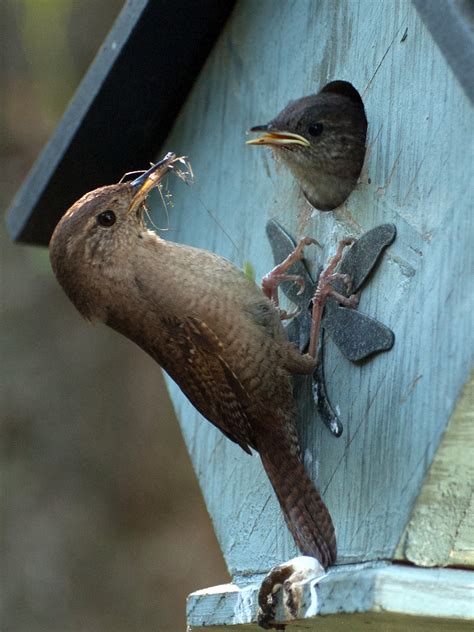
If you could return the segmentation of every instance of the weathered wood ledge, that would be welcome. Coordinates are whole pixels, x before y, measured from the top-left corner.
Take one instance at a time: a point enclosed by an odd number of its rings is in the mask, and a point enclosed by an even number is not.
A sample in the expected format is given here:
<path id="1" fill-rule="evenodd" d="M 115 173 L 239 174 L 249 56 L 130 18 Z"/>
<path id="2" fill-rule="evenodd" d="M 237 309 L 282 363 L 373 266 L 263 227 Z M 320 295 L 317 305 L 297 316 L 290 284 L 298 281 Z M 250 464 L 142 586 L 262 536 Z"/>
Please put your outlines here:
<path id="1" fill-rule="evenodd" d="M 324 631 L 358 630 L 360 625 L 378 622 L 381 626 L 376 630 L 392 631 L 409 629 L 413 631 L 434 629 L 441 630 L 445 628 L 458 631 L 471 629 L 474 618 L 474 572 L 452 569 L 422 569 L 409 566 L 385 563 L 345 565 L 333 568 L 321 579 L 302 582 L 302 597 L 297 620 L 291 620 L 280 601 L 277 612 L 278 620 L 288 624 L 291 631 L 321 629 L 322 621 L 320 617 L 324 615 Z M 263 577 L 253 576 L 247 585 L 240 587 L 234 584 L 226 584 L 197 591 L 189 595 L 187 605 L 188 632 L 203 632 L 210 628 L 216 632 L 233 627 L 240 632 L 261 630 L 256 623 L 258 589 Z"/>

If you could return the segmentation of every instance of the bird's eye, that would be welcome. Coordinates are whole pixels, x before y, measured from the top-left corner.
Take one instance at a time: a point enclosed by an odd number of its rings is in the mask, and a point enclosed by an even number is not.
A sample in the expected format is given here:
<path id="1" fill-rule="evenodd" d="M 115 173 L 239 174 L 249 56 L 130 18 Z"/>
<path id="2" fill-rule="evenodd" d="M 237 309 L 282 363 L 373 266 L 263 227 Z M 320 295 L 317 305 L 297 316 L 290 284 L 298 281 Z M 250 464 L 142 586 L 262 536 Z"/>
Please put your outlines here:
<path id="1" fill-rule="evenodd" d="M 107 210 L 102 212 L 97 215 L 97 221 L 100 226 L 105 227 L 110 227 L 114 224 L 116 220 L 116 216 L 114 212 L 110 210 Z"/>
<path id="2" fill-rule="evenodd" d="M 320 135 L 323 131 L 323 125 L 320 123 L 316 123 L 311 125 L 308 127 L 308 132 L 310 135 L 315 137 Z"/>

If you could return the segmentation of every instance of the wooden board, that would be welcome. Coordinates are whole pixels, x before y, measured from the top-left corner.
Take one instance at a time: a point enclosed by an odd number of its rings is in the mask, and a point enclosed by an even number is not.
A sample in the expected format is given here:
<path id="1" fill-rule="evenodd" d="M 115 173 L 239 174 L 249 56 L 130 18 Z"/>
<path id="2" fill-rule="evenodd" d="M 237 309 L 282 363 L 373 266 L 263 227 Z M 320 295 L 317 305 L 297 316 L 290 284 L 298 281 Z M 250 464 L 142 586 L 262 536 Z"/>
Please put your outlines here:
<path id="1" fill-rule="evenodd" d="M 250 259 L 260 277 L 273 265 L 265 233 L 266 220 L 275 218 L 296 236 L 313 235 L 324 245 L 324 250 L 307 250 L 313 266 L 329 257 L 340 237 L 360 234 L 378 224 L 393 221 L 399 234 L 362 295 L 360 309 L 382 321 L 396 331 L 394 350 L 358 367 L 346 361 L 330 341 L 326 348 L 329 397 L 339 411 L 346 430 L 340 439 L 333 438 L 318 420 L 310 401 L 309 387 L 302 392 L 299 421 L 307 466 L 330 508 L 337 530 L 339 563 L 392 557 L 472 362 L 472 328 L 469 322 L 473 307 L 466 281 L 472 265 L 472 131 L 474 115 L 466 96 L 410 1 L 334 0 L 286 2 L 244 0 L 237 5 L 160 154 L 168 150 L 190 155 L 198 182 L 191 189 L 170 178 L 174 200 L 165 237 L 216 251 L 240 265 Z M 345 206 L 333 213 L 313 215 L 288 172 L 276 167 L 268 151 L 244 145 L 246 128 L 267 121 L 292 99 L 317 91 L 320 86 L 333 79 L 349 80 L 362 93 L 369 122 L 368 153 L 360 184 Z M 195 412 L 175 385 L 169 384 L 175 407 L 228 566 L 235 579 L 265 571 L 272 565 L 297 554 L 257 455 L 248 457 Z M 157 199 L 155 223 L 167 227 L 168 220 Z"/>
<path id="2" fill-rule="evenodd" d="M 397 557 L 406 559 L 420 566 L 441 566 L 474 567 L 474 464 L 473 460 L 474 438 L 474 373 L 472 373 L 457 404 L 417 500 L 397 553 Z"/>
<path id="3" fill-rule="evenodd" d="M 290 629 L 295 632 L 306 630 L 337 632 L 366 630 L 371 623 L 378 632 L 423 632 L 431 630 L 456 632 L 471 629 L 474 616 L 474 607 L 472 599 L 473 583 L 473 574 L 467 571 L 447 569 L 421 569 L 378 563 L 374 565 L 353 565 L 332 569 L 322 580 L 302 582 L 296 621 L 286 612 L 280 600 L 277 605 L 276 614 L 277 620 L 285 623 L 291 621 Z M 256 625 L 258 582 L 241 588 L 225 585 L 193 593 L 188 597 L 187 616 L 190 632 L 204 632 L 210 625 L 215 632 L 225 631 L 225 625 L 233 625 L 237 631 L 248 632 L 261 629 Z"/>

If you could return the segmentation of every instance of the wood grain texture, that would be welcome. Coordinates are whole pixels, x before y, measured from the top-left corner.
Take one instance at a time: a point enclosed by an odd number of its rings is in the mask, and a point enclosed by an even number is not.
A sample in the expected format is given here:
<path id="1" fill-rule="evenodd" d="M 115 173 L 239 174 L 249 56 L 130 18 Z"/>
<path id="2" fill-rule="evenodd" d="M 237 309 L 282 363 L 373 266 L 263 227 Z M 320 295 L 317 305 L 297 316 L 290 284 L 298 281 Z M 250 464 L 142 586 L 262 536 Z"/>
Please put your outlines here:
<path id="1" fill-rule="evenodd" d="M 324 244 L 324 250 L 308 249 L 307 256 L 314 267 L 333 253 L 338 238 L 360 234 L 380 223 L 394 222 L 399 233 L 362 295 L 360 309 L 393 328 L 396 338 L 394 350 L 358 367 L 346 360 L 329 340 L 326 351 L 326 373 L 330 398 L 339 411 L 346 430 L 339 440 L 329 435 L 312 408 L 308 381 L 301 387 L 299 423 L 307 467 L 322 492 L 335 522 L 340 563 L 392 557 L 424 478 L 472 362 L 472 335 L 468 316 L 474 310 L 465 279 L 473 261 L 471 237 L 473 184 L 471 164 L 473 113 L 465 95 L 411 3 L 345 0 L 282 2 L 244 0 L 237 5 L 161 152 L 172 150 L 190 156 L 198 180 L 192 189 L 170 178 L 175 204 L 170 213 L 168 238 L 213 250 L 240 265 L 250 259 L 260 277 L 272 267 L 272 257 L 265 235 L 266 220 L 274 217 L 294 236 L 311 235 Z M 245 129 L 268 120 L 292 99 L 314 92 L 334 78 L 351 81 L 363 96 L 369 123 L 368 152 L 359 187 L 336 213 L 313 214 L 289 174 L 274 164 L 268 151 L 244 145 Z M 169 383 L 174 404 L 228 567 L 235 578 L 260 572 L 297 553 L 258 458 L 244 454 L 194 411 L 175 385 Z M 162 227 L 169 223 L 156 197 L 155 222 Z"/>
<path id="2" fill-rule="evenodd" d="M 415 505 L 412 514 L 397 552 L 399 559 L 402 557 L 419 566 L 453 566 L 474 567 L 474 491 L 473 487 L 474 473 L 473 451 L 474 443 L 474 372 L 465 386 L 446 430 Z"/>
<path id="3" fill-rule="evenodd" d="M 291 630 L 355 631 L 365 629 L 372 623 L 377 631 L 392 632 L 406 630 L 419 632 L 431 630 L 461 631 L 471 629 L 474 612 L 472 600 L 473 581 L 471 572 L 448 569 L 422 569 L 379 563 L 374 566 L 357 564 L 330 570 L 328 574 L 316 583 L 310 581 L 300 584 L 301 595 L 296 622 L 289 617 L 280 601 L 277 607 L 277 621 L 291 622 Z M 188 597 L 187 616 L 190 632 L 204 632 L 206 625 L 217 631 L 224 630 L 224 624 L 233 625 L 232 629 L 246 631 L 262 629 L 256 625 L 257 599 L 260 578 L 257 582 L 238 589 L 234 586 L 225 585 L 195 592 Z"/>
<path id="4" fill-rule="evenodd" d="M 378 632 L 426 632 L 469 632 L 472 628 L 471 622 L 459 622 L 448 619 L 437 620 L 432 617 L 424 618 L 416 616 L 402 615 L 393 615 L 389 613 L 358 613 L 343 615 L 334 615 L 315 620 L 299 621 L 291 623 L 291 632 L 320 632 L 322 624 L 325 632 L 365 632 L 371 624 Z M 256 624 L 238 625 L 231 627 L 237 632 L 261 632 L 262 628 Z M 188 632 L 209 632 L 209 626 L 190 627 Z M 212 632 L 228 632 L 230 628 L 226 625 L 212 627 Z"/>

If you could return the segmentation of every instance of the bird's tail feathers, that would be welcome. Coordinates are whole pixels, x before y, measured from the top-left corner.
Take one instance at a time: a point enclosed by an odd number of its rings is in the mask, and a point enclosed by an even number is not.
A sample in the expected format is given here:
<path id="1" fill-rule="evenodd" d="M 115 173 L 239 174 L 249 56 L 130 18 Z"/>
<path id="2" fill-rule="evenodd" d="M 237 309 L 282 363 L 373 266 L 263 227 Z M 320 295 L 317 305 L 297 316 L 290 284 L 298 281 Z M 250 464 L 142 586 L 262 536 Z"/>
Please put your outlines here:
<path id="1" fill-rule="evenodd" d="M 336 540 L 334 527 L 329 512 L 318 491 L 305 470 L 299 456 L 289 451 L 272 450 L 264 448 L 260 452 L 262 462 L 279 501 L 288 527 L 297 545 L 303 554 L 312 556 L 318 559 L 325 568 L 334 563 L 336 558 Z"/>

